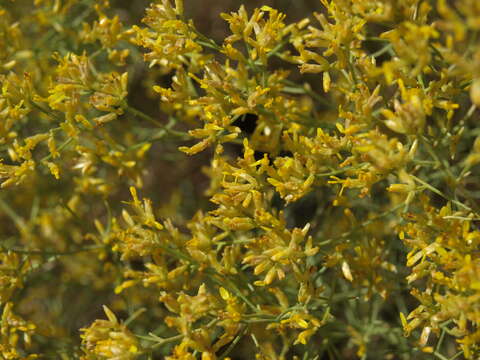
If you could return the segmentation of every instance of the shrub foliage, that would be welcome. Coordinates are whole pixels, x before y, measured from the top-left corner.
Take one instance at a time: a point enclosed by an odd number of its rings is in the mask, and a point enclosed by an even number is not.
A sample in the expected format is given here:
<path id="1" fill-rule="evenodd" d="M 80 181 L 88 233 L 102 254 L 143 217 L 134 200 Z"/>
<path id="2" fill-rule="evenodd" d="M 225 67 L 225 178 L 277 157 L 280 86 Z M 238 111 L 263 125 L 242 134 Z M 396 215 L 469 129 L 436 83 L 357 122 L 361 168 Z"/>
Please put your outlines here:
<path id="1" fill-rule="evenodd" d="M 315 3 L 317 11 L 296 22 L 267 5 L 219 14 L 225 25 L 226 37 L 219 39 L 199 30 L 191 17 L 203 2 L 158 0 L 146 8 L 140 21 L 124 5 L 103 0 L 0 0 L 0 310 L 1 314 L 0 355 L 1 359 L 165 359 L 169 360 L 258 359 L 480 359 L 480 129 L 478 125 L 480 100 L 480 2 L 476 0 L 321 0 Z"/>

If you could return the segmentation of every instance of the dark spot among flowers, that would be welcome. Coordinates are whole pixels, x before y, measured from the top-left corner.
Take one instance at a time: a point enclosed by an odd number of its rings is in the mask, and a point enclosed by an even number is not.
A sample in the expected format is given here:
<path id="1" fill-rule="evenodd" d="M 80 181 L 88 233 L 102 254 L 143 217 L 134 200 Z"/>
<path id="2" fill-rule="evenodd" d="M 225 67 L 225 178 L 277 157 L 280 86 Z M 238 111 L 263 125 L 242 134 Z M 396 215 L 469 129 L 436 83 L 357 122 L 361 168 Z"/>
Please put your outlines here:
<path id="1" fill-rule="evenodd" d="M 238 127 L 239 127 L 243 133 L 250 135 L 255 131 L 257 125 L 258 117 L 257 115 L 249 113 L 248 113 L 241 116 L 231 124 Z"/>
<path id="2" fill-rule="evenodd" d="M 132 270 L 139 271 L 145 271 L 146 269 L 144 261 L 141 259 L 135 259 L 130 261 L 130 267 Z"/>

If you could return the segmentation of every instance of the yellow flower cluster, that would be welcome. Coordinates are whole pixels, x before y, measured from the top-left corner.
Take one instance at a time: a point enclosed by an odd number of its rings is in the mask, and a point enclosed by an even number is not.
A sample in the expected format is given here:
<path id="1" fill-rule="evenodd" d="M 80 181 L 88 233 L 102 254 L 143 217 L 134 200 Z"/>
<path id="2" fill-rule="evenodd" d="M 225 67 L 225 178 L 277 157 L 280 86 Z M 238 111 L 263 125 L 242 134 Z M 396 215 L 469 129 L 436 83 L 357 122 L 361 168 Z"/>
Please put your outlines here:
<path id="1" fill-rule="evenodd" d="M 480 284 L 479 280 L 480 262 L 474 249 L 478 248 L 480 240 L 480 231 L 472 227 L 472 216 L 465 217 L 462 211 L 454 212 L 449 204 L 438 210 L 428 204 L 428 199 L 425 199 L 423 214 L 413 214 L 400 234 L 401 238 L 411 250 L 407 255 L 407 266 L 412 267 L 412 272 L 407 278 L 408 283 L 413 284 L 411 292 L 418 299 L 421 304 L 406 317 L 402 314 L 402 320 L 405 331 L 409 333 L 419 326 L 423 328 L 420 342 L 423 347 L 427 344 L 430 332 L 439 334 L 441 330 L 446 329 L 456 336 L 466 358 L 476 358 L 480 353 L 478 342 L 479 336 L 478 300 L 480 295 Z M 426 280 L 420 286 L 420 279 Z M 432 225 L 435 230 L 431 230 Z"/>
<path id="2" fill-rule="evenodd" d="M 104 305 L 104 310 L 108 320 L 96 320 L 88 329 L 80 329 L 84 332 L 81 337 L 87 355 L 83 358 L 88 359 L 92 356 L 114 360 L 129 360 L 137 358 L 140 351 L 137 338 L 129 332 L 125 325 L 119 323 L 115 315 Z"/>
<path id="3" fill-rule="evenodd" d="M 0 0 L 0 359 L 40 358 L 138 360 L 294 359 L 478 359 L 480 355 L 480 132 L 478 124 L 480 100 L 480 3 L 475 0 L 301 0 L 285 10 L 286 2 L 272 1 L 270 6 L 247 2 L 235 11 L 206 14 L 224 3 L 215 0 L 131 2 L 80 0 Z"/>

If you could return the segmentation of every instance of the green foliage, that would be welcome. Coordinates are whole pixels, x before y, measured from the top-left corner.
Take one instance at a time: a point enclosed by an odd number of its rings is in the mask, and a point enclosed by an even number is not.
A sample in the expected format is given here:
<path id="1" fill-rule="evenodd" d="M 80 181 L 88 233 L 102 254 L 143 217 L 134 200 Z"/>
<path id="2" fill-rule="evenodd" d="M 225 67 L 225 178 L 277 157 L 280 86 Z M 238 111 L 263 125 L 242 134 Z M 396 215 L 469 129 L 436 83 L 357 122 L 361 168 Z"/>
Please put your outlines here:
<path id="1" fill-rule="evenodd" d="M 480 2 L 473 0 L 319 0 L 317 11 L 296 22 L 267 5 L 217 15 L 224 21 L 226 34 L 221 41 L 199 30 L 187 14 L 200 11 L 201 2 L 160 0 L 147 7 L 140 22 L 125 4 L 86 0 L 0 0 L 0 221 L 2 237 L 0 251 L 0 358 L 5 359 L 223 359 L 478 359 L 480 355 L 480 131 L 478 125 L 480 98 Z"/>

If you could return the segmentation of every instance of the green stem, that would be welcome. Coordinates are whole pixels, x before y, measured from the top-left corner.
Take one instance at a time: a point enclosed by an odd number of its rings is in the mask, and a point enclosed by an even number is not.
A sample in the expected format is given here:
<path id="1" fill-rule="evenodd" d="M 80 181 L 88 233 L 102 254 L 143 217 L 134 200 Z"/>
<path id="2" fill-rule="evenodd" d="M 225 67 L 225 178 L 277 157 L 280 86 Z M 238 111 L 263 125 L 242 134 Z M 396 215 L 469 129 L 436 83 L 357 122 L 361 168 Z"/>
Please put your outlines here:
<path id="1" fill-rule="evenodd" d="M 366 166 L 367 165 L 368 167 L 368 163 L 362 163 L 355 166 L 351 166 L 336 170 L 327 173 L 323 173 L 315 174 L 316 177 L 327 177 L 335 175 L 346 172 L 352 170 L 357 170 L 362 168 Z"/>
<path id="2" fill-rule="evenodd" d="M 74 139 L 73 137 L 70 137 L 62 143 L 57 149 L 58 152 L 60 152 L 71 143 Z M 50 160 L 52 158 L 52 154 L 49 154 L 41 159 L 40 162 L 42 162 Z"/>
<path id="3" fill-rule="evenodd" d="M 61 252 L 50 251 L 40 250 L 30 250 L 14 248 L 7 248 L 2 246 L 0 249 L 0 253 L 12 252 L 13 253 L 30 255 L 53 256 L 58 256 L 73 255 L 78 253 L 90 251 L 105 248 L 105 245 L 93 245 L 82 248 L 69 251 Z"/>
<path id="4" fill-rule="evenodd" d="M 229 345 L 225 351 L 221 354 L 219 358 L 220 360 L 224 359 L 228 356 L 239 341 L 246 333 L 248 326 L 244 326 L 240 333 L 235 338 Z"/>
<path id="5" fill-rule="evenodd" d="M 39 104 L 31 99 L 30 98 L 29 102 L 32 106 L 41 112 L 45 114 L 55 121 L 57 121 L 61 122 L 62 120 L 61 118 L 57 116 L 54 112 L 44 108 L 44 107 Z"/>
<path id="6" fill-rule="evenodd" d="M 140 118 L 153 124 L 161 128 L 170 134 L 180 138 L 189 139 L 189 136 L 185 133 L 179 131 L 173 130 L 167 127 L 163 124 L 157 120 L 143 112 L 131 106 L 126 103 L 124 103 L 122 107 L 126 112 L 128 112 L 136 117 Z"/>
<path id="7" fill-rule="evenodd" d="M 13 221 L 16 224 L 19 229 L 25 229 L 27 225 L 26 224 L 23 218 L 18 215 L 1 197 L 0 200 L 0 207 Z"/>
<path id="8" fill-rule="evenodd" d="M 426 188 L 440 196 L 446 200 L 447 200 L 460 207 L 467 211 L 474 212 L 471 208 L 465 205 L 459 201 L 453 199 L 447 196 L 439 190 L 426 182 L 419 178 L 414 175 L 410 175 L 413 179 L 421 184 Z"/>
<path id="9" fill-rule="evenodd" d="M 388 44 L 376 52 L 369 55 L 375 58 L 380 56 L 387 52 L 392 48 L 392 44 L 390 43 L 388 43 Z"/>
<path id="10" fill-rule="evenodd" d="M 152 350 L 166 344 L 173 342 L 175 342 L 184 338 L 184 335 L 182 334 L 168 338 L 164 339 L 153 345 L 151 347 Z"/>
<path id="11" fill-rule="evenodd" d="M 312 90 L 306 87 L 300 85 L 292 81 L 288 80 L 283 80 L 282 82 L 287 86 L 282 89 L 284 92 L 288 93 L 292 93 L 292 89 L 294 93 L 301 94 L 305 94 L 310 96 L 320 103 L 321 104 L 331 110 L 335 109 L 331 102 L 330 102 L 319 94 Z"/>

